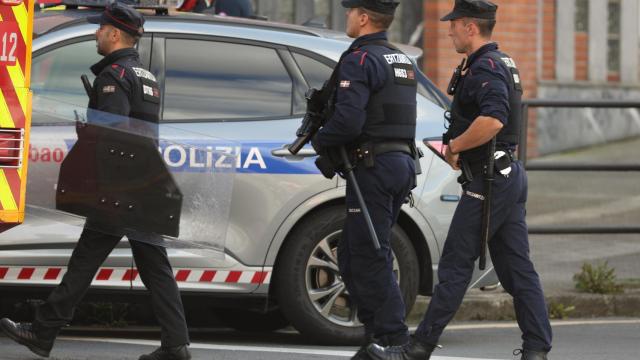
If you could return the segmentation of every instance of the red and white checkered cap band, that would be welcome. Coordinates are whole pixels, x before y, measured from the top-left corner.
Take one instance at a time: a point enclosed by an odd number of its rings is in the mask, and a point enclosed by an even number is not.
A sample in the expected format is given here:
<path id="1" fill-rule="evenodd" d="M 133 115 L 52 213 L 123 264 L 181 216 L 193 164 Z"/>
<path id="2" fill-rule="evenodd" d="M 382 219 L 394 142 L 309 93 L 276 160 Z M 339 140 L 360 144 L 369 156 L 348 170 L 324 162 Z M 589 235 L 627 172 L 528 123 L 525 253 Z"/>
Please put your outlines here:
<path id="1" fill-rule="evenodd" d="M 269 284 L 271 276 L 271 271 L 239 270 L 188 269 L 174 269 L 174 274 L 178 283 L 214 283 L 237 284 Z M 66 267 L 4 267 L 0 266 L 0 281 L 49 282 L 55 283 L 60 282 L 63 276 L 66 271 Z M 103 281 L 139 281 L 139 273 L 137 269 L 123 268 L 100 268 L 96 274 L 94 281 L 94 285 Z"/>

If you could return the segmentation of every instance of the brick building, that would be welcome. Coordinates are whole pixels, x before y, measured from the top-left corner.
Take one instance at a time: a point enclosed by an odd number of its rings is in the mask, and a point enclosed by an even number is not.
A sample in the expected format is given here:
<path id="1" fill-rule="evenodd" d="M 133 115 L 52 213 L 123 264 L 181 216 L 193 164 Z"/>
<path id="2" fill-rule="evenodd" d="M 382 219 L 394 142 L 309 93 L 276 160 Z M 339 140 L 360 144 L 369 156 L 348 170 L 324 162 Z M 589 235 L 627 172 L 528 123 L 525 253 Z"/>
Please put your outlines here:
<path id="1" fill-rule="evenodd" d="M 500 44 L 502 50 L 511 55 L 516 61 L 521 72 L 527 98 L 578 99 L 640 99 L 639 65 L 639 0 L 493 0 L 499 5 L 497 26 L 494 32 L 494 40 Z M 530 112 L 529 137 L 529 155 L 544 154 L 640 135 L 640 117 L 637 110 L 595 110 L 541 109 Z M 452 71 L 462 57 L 454 51 L 448 35 L 448 25 L 438 20 L 452 9 L 453 0 L 425 0 L 424 5 L 425 23 L 424 44 L 424 71 L 442 90 L 446 87 Z"/>
<path id="2" fill-rule="evenodd" d="M 521 72 L 526 98 L 581 99 L 640 99 L 639 33 L 640 0 L 493 0 L 499 7 L 494 39 L 504 51 L 515 59 Z M 529 156 L 535 156 L 640 135 L 640 115 L 637 110 L 584 109 L 580 110 L 558 109 L 539 109 L 530 111 L 529 136 Z M 423 67 L 425 72 L 441 89 L 445 89 L 452 72 L 463 58 L 453 50 L 448 34 L 448 25 L 438 20 L 452 9 L 454 0 L 402 0 L 390 34 L 391 40 L 424 47 Z M 331 28 L 342 31 L 345 25 L 345 13 L 338 0 L 254 0 L 256 11 L 272 20 L 301 24 L 312 18 L 317 18 Z M 418 36 L 422 25 L 425 29 L 421 40 Z"/>

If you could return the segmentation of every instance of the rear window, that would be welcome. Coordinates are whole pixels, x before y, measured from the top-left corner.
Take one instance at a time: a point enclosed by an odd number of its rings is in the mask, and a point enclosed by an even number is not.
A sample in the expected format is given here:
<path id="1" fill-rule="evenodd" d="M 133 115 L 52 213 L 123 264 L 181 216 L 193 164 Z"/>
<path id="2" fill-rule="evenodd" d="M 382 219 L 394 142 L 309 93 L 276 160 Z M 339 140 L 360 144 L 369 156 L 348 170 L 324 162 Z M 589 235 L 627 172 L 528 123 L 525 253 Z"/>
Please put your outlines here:
<path id="1" fill-rule="evenodd" d="M 277 52 L 271 48 L 242 44 L 201 40 L 179 39 L 166 39 L 166 67 L 163 120 L 168 121 L 250 119 L 292 116 L 292 95 L 293 83 Z"/>
<path id="2" fill-rule="evenodd" d="M 32 60 L 31 88 L 34 94 L 33 107 L 35 113 L 46 110 L 41 108 L 39 101 L 41 97 L 45 98 L 49 101 L 54 100 L 64 104 L 73 106 L 79 109 L 86 107 L 88 99 L 80 79 L 81 74 L 87 74 L 92 82 L 94 77 L 88 68 L 102 58 L 96 51 L 95 39 L 66 45 L 41 54 Z M 33 116 L 34 123 L 47 122 L 53 121 L 53 119 L 46 119 L 39 116 Z"/>
<path id="3" fill-rule="evenodd" d="M 296 62 L 302 71 L 305 78 L 310 87 L 320 89 L 329 78 L 333 70 L 332 68 L 321 62 L 310 57 L 294 52 L 293 55 Z"/>

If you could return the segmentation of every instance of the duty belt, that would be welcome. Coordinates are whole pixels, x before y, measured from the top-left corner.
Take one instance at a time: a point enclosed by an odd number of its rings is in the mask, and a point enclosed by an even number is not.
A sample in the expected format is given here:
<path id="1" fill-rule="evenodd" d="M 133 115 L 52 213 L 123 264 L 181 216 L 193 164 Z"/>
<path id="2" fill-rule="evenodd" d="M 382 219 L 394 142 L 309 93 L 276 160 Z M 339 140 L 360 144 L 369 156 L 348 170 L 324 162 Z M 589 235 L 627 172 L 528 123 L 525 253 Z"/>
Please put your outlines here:
<path id="1" fill-rule="evenodd" d="M 485 161 L 477 161 L 472 163 L 466 162 L 461 158 L 461 162 L 465 162 L 462 167 L 464 172 L 468 172 L 471 176 L 467 177 L 472 179 L 482 175 L 484 172 L 485 165 Z M 515 156 L 512 150 L 508 149 L 497 149 L 496 154 L 499 152 L 503 152 L 506 154 L 506 158 L 504 160 L 496 159 L 495 166 L 498 172 L 501 172 L 502 168 L 508 166 L 516 160 Z"/>
<path id="2" fill-rule="evenodd" d="M 365 166 L 369 167 L 373 166 L 375 156 L 392 152 L 402 152 L 414 157 L 415 151 L 411 145 L 414 142 L 410 140 L 391 140 L 387 141 L 362 143 L 355 148 L 353 152 L 355 158 L 359 161 L 364 161 Z"/>

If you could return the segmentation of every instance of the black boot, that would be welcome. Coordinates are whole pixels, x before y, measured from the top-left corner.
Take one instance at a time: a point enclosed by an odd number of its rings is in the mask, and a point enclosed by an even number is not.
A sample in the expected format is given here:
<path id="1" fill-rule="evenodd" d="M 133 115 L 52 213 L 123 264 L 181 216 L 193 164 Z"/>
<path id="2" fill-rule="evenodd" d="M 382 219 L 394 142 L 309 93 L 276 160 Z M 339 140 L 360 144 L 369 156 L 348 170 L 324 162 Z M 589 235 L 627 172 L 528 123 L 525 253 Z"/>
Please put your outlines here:
<path id="1" fill-rule="evenodd" d="M 434 345 L 425 343 L 420 341 L 413 336 L 408 344 L 401 346 L 392 346 L 385 348 L 375 344 L 373 344 L 366 349 L 371 359 L 376 360 L 429 360 L 432 353 L 436 346 Z"/>
<path id="2" fill-rule="evenodd" d="M 514 356 L 521 355 L 522 355 L 520 359 L 521 360 L 547 360 L 547 352 L 542 352 L 524 349 L 525 350 L 518 349 L 513 352 Z"/>
<path id="3" fill-rule="evenodd" d="M 28 323 L 15 323 L 7 318 L 0 319 L 0 327 L 7 336 L 18 343 L 25 346 L 30 350 L 36 354 L 43 357 L 49 357 L 50 352 L 54 344 L 55 336 L 51 337 L 45 337 L 36 333 L 32 328 L 32 324 Z"/>
<path id="4" fill-rule="evenodd" d="M 371 360 L 371 358 L 368 354 L 367 352 L 367 348 L 372 344 L 376 343 L 376 339 L 372 336 L 368 335 L 366 335 L 364 340 L 362 344 L 358 350 L 351 359 L 352 360 Z"/>
<path id="5" fill-rule="evenodd" d="M 367 349 L 370 344 L 363 344 L 358 350 L 351 359 L 352 360 L 371 360 L 371 358 L 368 354 Z"/>
<path id="6" fill-rule="evenodd" d="M 170 347 L 161 347 L 157 349 L 152 353 L 140 356 L 139 360 L 191 360 L 191 355 L 187 345 L 180 345 L 182 346 Z"/>

